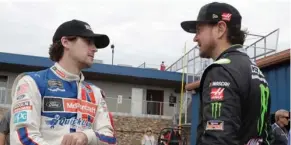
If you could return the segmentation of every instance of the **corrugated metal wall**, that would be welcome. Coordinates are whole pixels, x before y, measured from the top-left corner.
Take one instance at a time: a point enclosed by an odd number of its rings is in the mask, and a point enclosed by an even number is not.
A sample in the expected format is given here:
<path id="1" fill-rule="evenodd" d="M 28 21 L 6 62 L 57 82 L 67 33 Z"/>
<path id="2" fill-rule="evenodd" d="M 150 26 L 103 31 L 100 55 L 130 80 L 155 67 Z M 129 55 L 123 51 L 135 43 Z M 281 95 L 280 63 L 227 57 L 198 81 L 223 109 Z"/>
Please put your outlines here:
<path id="1" fill-rule="evenodd" d="M 278 64 L 277 66 L 267 67 L 269 68 L 263 68 L 262 71 L 266 78 L 269 84 L 269 86 L 271 93 L 272 104 L 271 105 L 271 111 L 273 114 L 276 110 L 281 109 L 291 110 L 290 109 L 290 62 L 282 64 Z M 198 123 L 199 100 L 199 94 L 196 94 L 192 96 L 192 108 L 191 135 L 191 145 L 195 145 L 197 132 L 196 131 Z"/>
<path id="2" fill-rule="evenodd" d="M 193 95 L 192 98 L 192 110 L 191 119 L 192 117 L 191 126 L 191 137 L 190 141 L 191 145 L 195 145 L 196 143 L 197 127 L 198 123 L 199 111 L 199 106 L 200 100 L 198 92 L 197 94 Z"/>
<path id="3" fill-rule="evenodd" d="M 263 68 L 262 71 L 264 74 L 269 84 L 269 86 L 271 93 L 272 104 L 271 105 L 271 112 L 273 113 L 279 109 L 283 109 L 290 110 L 290 63 L 288 62 L 289 63 L 279 64 L 277 66 L 273 66 L 268 68 Z"/>

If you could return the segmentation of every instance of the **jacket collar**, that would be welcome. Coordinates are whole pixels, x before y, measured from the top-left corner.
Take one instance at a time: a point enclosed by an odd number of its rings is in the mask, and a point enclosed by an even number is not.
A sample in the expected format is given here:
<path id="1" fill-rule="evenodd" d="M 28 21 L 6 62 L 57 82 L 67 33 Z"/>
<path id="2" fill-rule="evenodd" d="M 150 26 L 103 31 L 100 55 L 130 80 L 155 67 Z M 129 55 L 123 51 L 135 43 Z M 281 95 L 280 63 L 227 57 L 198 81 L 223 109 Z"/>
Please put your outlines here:
<path id="1" fill-rule="evenodd" d="M 84 79 L 84 77 L 82 73 L 79 74 L 81 75 L 76 75 L 71 73 L 67 71 L 57 63 L 56 63 L 50 68 L 52 72 L 60 78 L 67 81 L 83 81 Z"/>
<path id="2" fill-rule="evenodd" d="M 234 52 L 241 52 L 246 54 L 246 52 L 242 45 L 238 44 L 233 44 L 235 45 L 229 46 L 231 47 L 227 49 L 223 52 L 217 57 L 216 61 L 222 58 L 224 58 L 228 55 L 227 54 Z"/>

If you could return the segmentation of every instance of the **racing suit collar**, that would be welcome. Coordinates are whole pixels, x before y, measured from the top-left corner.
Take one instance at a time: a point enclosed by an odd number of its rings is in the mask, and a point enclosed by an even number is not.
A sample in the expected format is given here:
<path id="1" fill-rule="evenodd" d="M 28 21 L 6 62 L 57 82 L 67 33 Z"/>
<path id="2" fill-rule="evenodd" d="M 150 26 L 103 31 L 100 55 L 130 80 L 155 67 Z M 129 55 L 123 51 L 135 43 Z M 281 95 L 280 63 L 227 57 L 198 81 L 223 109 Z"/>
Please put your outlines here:
<path id="1" fill-rule="evenodd" d="M 242 45 L 238 44 L 235 44 L 231 46 L 219 55 L 215 61 L 220 60 L 218 59 L 223 58 L 227 55 L 226 54 L 233 52 L 237 52 L 239 51 L 245 53 L 246 53 L 245 50 L 244 50 Z"/>
<path id="2" fill-rule="evenodd" d="M 82 73 L 79 74 L 81 75 L 76 75 L 71 73 L 67 71 L 57 63 L 56 63 L 49 69 L 53 70 L 51 71 L 60 78 L 67 81 L 80 81 L 78 80 L 83 81 L 84 79 L 84 77 Z"/>

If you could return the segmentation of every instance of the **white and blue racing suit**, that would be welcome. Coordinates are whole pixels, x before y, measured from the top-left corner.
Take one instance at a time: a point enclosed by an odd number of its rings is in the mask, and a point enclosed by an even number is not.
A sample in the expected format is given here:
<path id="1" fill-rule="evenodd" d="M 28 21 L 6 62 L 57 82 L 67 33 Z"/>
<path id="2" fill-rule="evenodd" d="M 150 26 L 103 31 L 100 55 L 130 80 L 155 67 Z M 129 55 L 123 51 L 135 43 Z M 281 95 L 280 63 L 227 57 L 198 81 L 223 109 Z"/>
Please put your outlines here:
<path id="1" fill-rule="evenodd" d="M 113 134 L 114 131 L 109 118 L 109 114 L 106 103 L 102 96 L 103 95 L 100 89 L 93 85 L 85 82 L 83 74 L 77 75 L 72 74 L 66 71 L 56 62 L 55 65 L 48 69 L 36 72 L 25 73 L 18 76 L 13 85 L 11 94 L 12 94 L 11 120 L 10 129 L 11 130 L 10 139 L 12 145 L 60 145 L 64 135 L 75 132 L 83 132 L 88 138 L 88 145 L 112 145 L 116 144 L 116 139 Z"/>

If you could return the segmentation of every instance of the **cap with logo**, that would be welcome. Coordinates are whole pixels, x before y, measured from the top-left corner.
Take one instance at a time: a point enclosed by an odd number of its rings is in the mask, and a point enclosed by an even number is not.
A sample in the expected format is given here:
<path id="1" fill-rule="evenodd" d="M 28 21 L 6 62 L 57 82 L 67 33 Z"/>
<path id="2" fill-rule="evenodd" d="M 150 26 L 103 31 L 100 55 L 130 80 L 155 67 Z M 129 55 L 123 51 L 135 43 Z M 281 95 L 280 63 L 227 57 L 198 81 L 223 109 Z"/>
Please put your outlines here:
<path id="1" fill-rule="evenodd" d="M 98 49 L 107 47 L 109 45 L 110 41 L 108 36 L 104 34 L 97 34 L 93 32 L 89 24 L 85 22 L 78 20 L 74 20 L 76 19 L 69 21 L 65 22 L 58 27 L 53 37 L 53 43 L 60 41 L 63 36 L 73 36 L 86 37 L 93 38 L 96 48 Z"/>
<path id="2" fill-rule="evenodd" d="M 212 2 L 212 3 L 207 4 L 202 7 L 199 12 L 198 17 L 196 21 L 185 21 L 181 23 L 181 27 L 187 32 L 192 33 L 196 33 L 196 25 L 200 23 L 216 23 L 220 21 L 225 21 L 228 27 L 230 28 L 239 29 L 240 31 L 241 25 L 241 20 L 242 18 L 238 10 L 234 7 L 229 4 L 225 3 Z"/>

